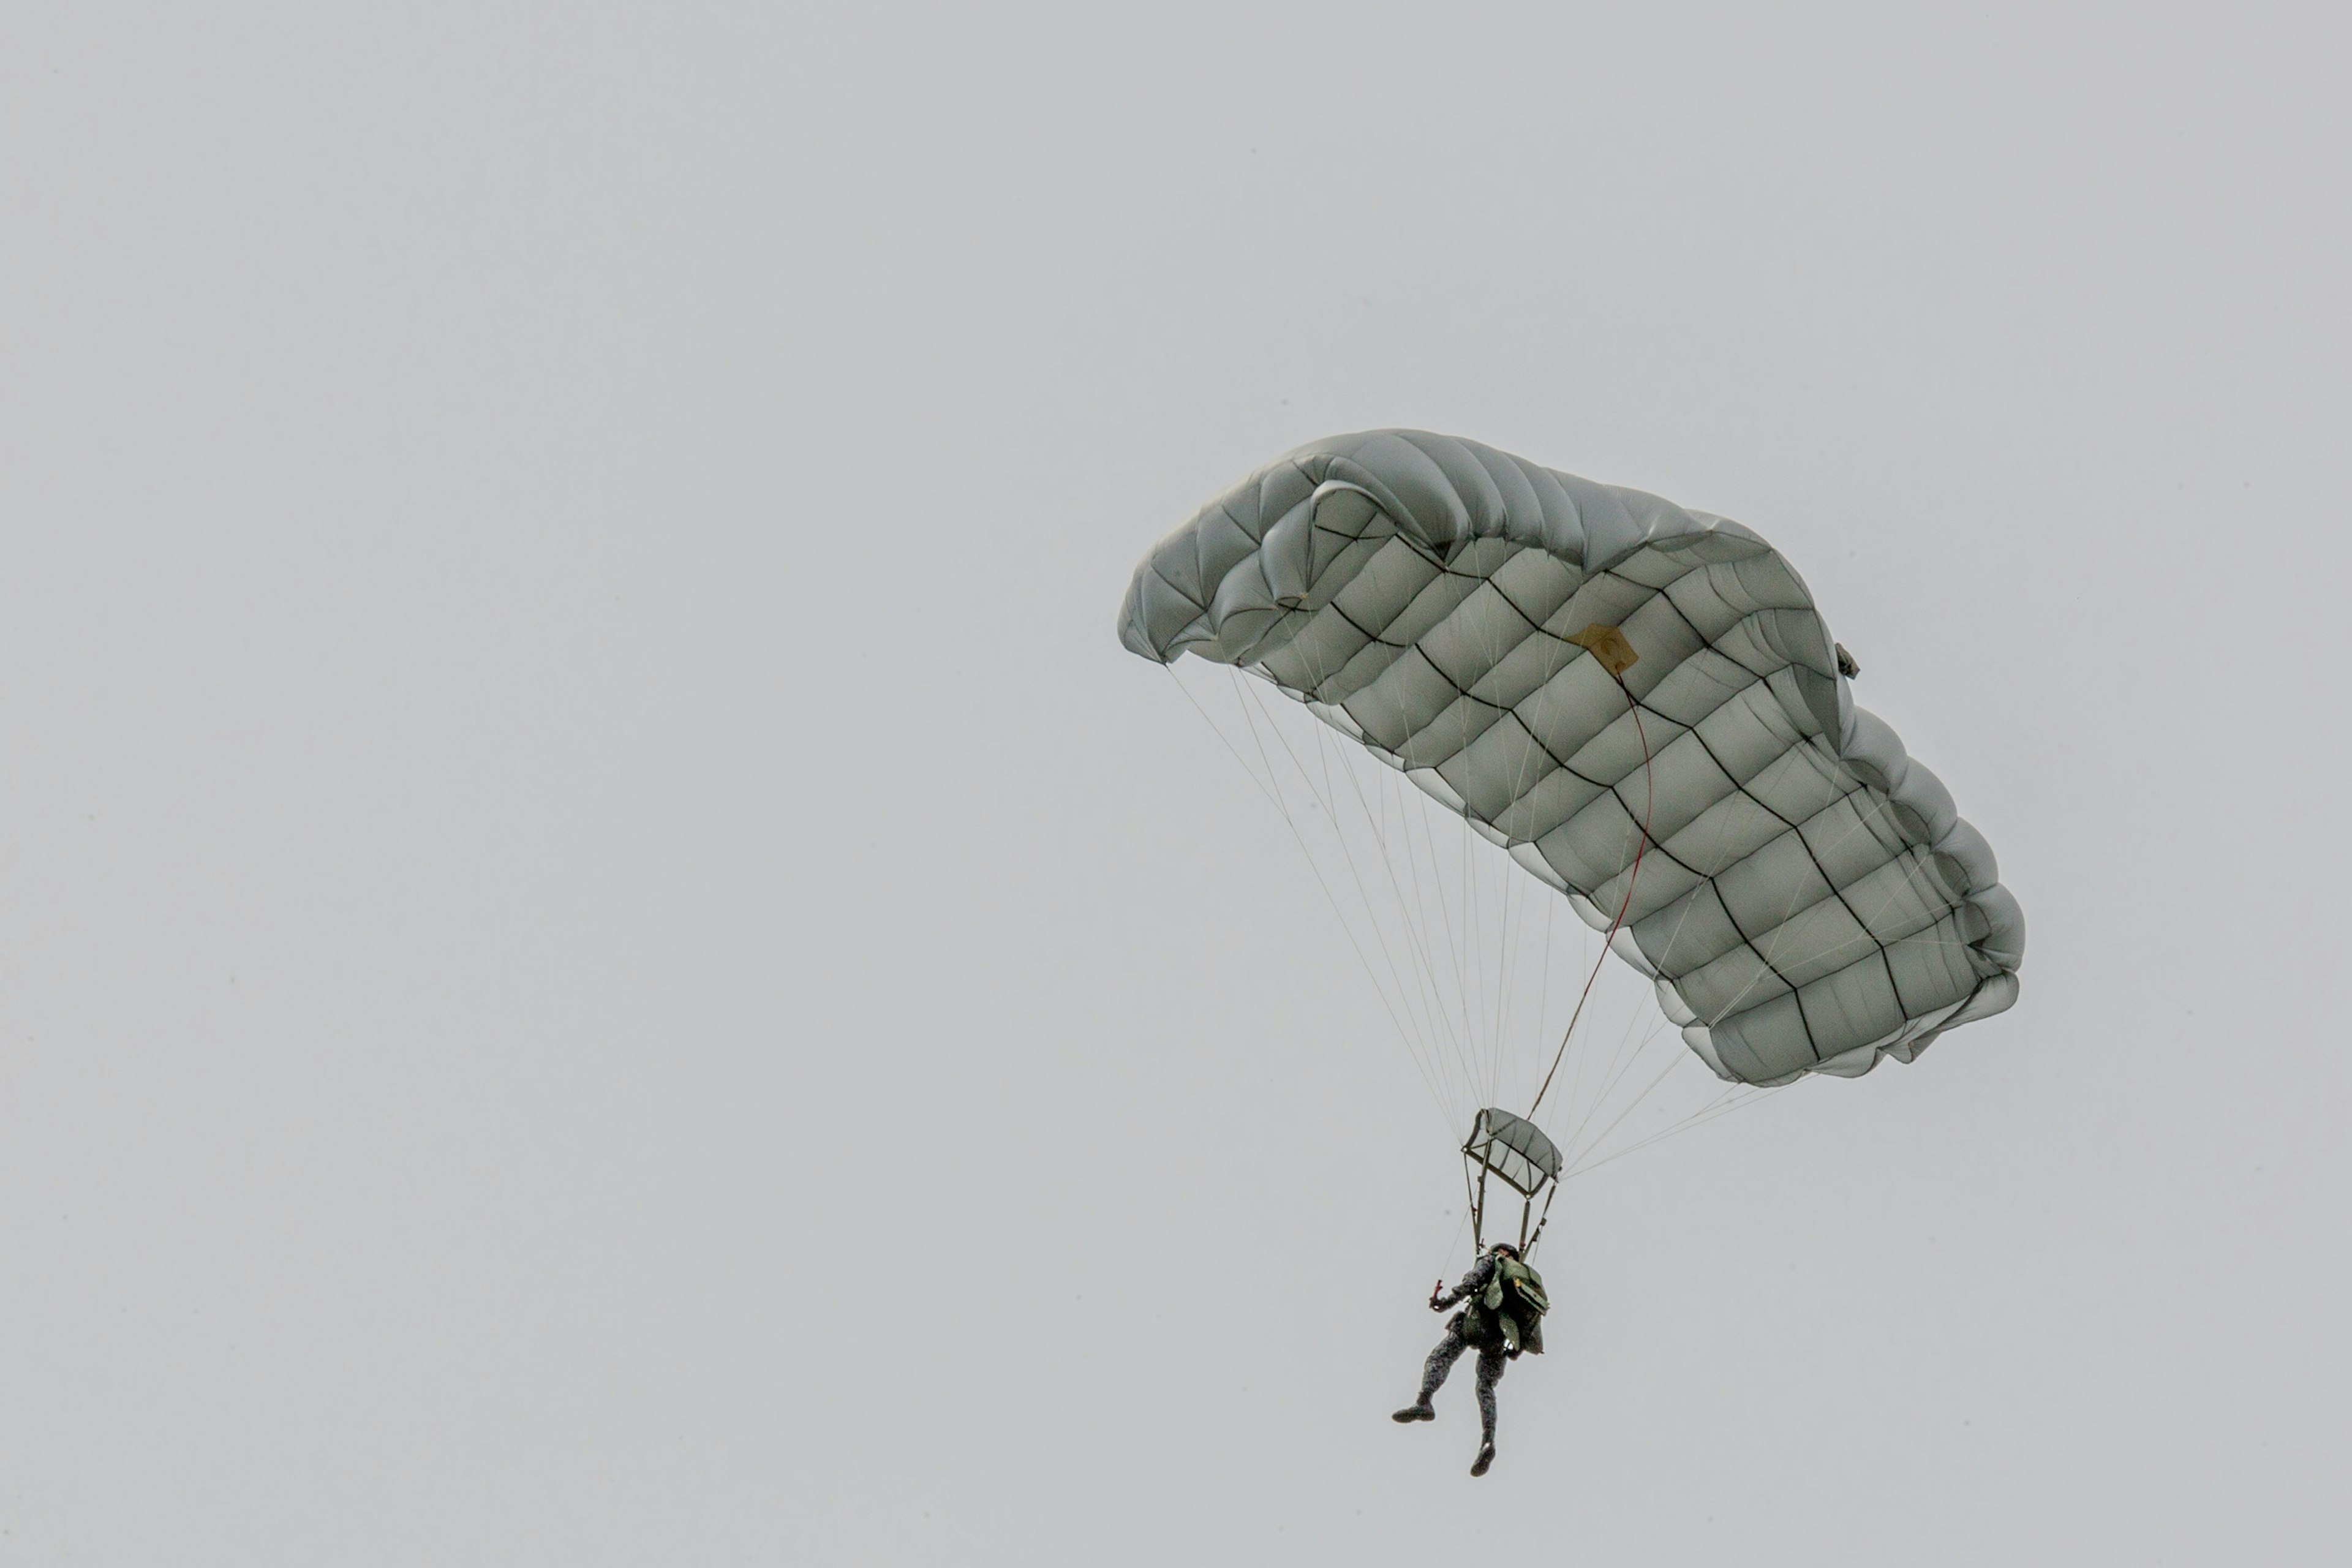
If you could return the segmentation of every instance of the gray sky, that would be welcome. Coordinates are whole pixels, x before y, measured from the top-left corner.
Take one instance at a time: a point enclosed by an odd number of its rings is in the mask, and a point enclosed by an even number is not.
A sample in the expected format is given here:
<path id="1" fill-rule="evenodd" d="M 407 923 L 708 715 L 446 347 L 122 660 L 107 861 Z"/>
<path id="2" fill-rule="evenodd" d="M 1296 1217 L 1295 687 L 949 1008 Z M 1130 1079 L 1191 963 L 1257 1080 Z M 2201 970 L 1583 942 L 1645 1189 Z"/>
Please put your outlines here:
<path id="1" fill-rule="evenodd" d="M 2351 1076 L 2326 1000 L 2343 944 L 2347 364 L 2346 25 L 2322 5 L 1855 5 L 524 6 L 16 6 L 0 41 L 0 455 L 12 527 L 0 616 L 0 1561 L 40 1564 L 1427 1562 L 1448 1549 L 1640 1563 L 2315 1562 L 2341 1548 Z M 1882 712 L 1993 842 L 2031 930 L 2021 1005 L 1861 1081 L 1814 1083 L 1579 1182 L 1546 1249 L 1554 1352 L 1505 1382 L 1503 1462 L 1473 1484 L 1467 1389 L 1449 1389 L 1438 1426 L 1400 1431 L 1459 1189 L 1446 1138 L 1281 822 L 1111 622 L 1133 562 L 1202 500 L 1297 441 L 1382 424 L 1432 427 L 1741 520 L 1798 563 Z"/>

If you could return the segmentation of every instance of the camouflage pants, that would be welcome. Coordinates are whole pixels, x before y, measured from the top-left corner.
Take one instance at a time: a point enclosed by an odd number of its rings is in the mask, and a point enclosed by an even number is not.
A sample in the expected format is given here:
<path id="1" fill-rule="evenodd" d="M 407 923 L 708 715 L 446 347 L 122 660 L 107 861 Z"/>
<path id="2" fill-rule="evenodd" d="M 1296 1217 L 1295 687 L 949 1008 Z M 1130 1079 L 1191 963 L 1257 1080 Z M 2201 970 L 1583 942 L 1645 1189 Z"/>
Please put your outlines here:
<path id="1" fill-rule="evenodd" d="M 1495 1389 L 1507 1366 L 1507 1353 L 1504 1345 L 1497 1343 L 1479 1348 L 1475 1377 L 1475 1392 L 1482 1422 L 1483 1440 L 1491 1445 L 1495 1437 L 1497 1411 Z M 1426 1406 L 1445 1380 L 1455 1363 L 1470 1347 L 1456 1328 L 1449 1326 L 1446 1333 L 1426 1360 L 1418 1403 Z"/>

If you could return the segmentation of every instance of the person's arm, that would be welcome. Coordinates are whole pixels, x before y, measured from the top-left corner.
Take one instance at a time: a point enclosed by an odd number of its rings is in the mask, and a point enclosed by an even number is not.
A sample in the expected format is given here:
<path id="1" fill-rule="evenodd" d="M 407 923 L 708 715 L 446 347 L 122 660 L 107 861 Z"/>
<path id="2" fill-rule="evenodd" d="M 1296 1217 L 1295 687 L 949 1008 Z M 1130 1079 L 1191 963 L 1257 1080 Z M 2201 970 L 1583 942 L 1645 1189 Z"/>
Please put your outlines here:
<path id="1" fill-rule="evenodd" d="M 1482 1256 L 1459 1283 L 1450 1291 L 1444 1289 L 1442 1279 L 1433 1289 L 1429 1304 L 1433 1310 L 1441 1310 L 1483 1291 L 1493 1273 L 1494 1264 L 1491 1256 Z"/>

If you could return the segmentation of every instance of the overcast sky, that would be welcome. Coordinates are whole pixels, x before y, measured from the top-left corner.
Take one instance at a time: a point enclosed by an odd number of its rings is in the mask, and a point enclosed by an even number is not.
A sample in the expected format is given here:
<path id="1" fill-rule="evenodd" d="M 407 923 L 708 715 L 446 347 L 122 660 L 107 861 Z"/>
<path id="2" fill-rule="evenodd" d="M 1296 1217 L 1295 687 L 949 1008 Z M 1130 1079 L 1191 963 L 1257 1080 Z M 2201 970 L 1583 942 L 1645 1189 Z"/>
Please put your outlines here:
<path id="1" fill-rule="evenodd" d="M 2319 1562 L 2339 1551 L 2351 1363 L 2343 955 L 2352 132 L 2338 9 L 2305 5 L 13 5 L 0 54 L 0 1563 L 114 1564 L 1165 1563 L 1479 1559 L 1711 1564 Z M 1545 1248 L 1553 1352 L 1506 1379 L 1502 1461 L 1475 1483 L 1469 1389 L 1448 1388 L 1436 1426 L 1391 1426 L 1434 1333 L 1427 1282 L 1463 1262 L 1449 1140 L 1287 832 L 1161 674 L 1118 648 L 1112 623 L 1132 564 L 1201 501 L 1301 440 L 1390 424 L 1445 431 L 1746 522 L 1798 564 L 1881 712 L 1994 844 L 2030 931 L 2021 1005 L 1862 1080 L 1811 1083 L 1575 1183 Z"/>

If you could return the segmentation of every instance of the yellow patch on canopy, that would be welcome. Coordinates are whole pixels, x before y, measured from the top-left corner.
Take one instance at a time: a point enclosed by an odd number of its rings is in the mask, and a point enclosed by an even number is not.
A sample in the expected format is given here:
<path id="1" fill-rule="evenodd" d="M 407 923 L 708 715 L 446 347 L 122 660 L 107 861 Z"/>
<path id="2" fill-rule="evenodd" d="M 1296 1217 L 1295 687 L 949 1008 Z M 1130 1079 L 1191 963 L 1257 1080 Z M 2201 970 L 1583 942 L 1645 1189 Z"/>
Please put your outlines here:
<path id="1" fill-rule="evenodd" d="M 1638 660 L 1639 656 L 1620 627 L 1614 625 L 1594 624 L 1568 637 L 1569 641 L 1587 648 L 1612 677 L 1620 677 Z"/>

